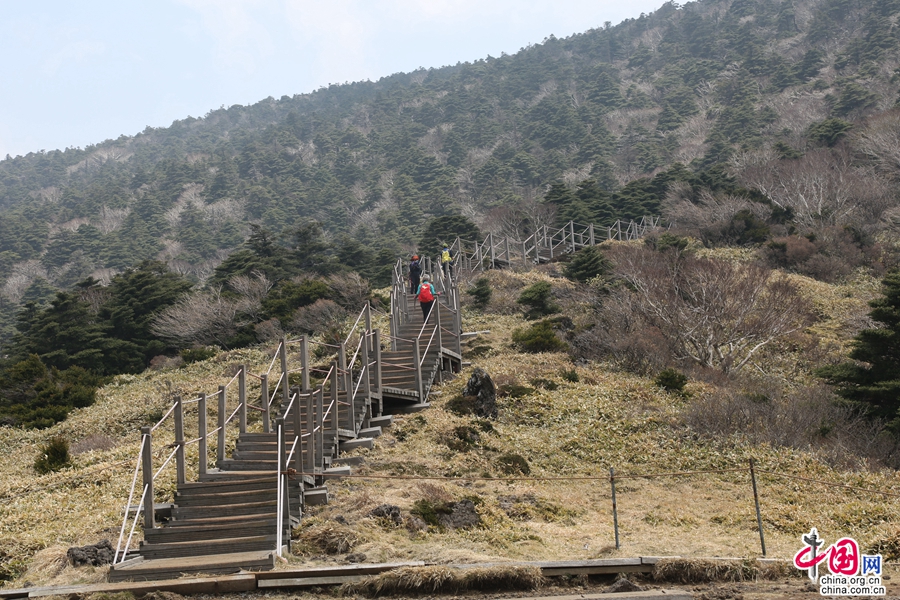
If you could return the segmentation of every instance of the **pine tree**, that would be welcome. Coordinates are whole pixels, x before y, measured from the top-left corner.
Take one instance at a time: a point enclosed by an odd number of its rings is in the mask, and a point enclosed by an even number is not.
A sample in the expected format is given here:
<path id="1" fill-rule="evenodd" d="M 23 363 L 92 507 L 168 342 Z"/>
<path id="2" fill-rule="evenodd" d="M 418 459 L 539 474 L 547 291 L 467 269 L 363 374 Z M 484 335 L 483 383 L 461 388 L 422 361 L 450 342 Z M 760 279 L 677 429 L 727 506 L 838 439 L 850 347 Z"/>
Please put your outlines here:
<path id="1" fill-rule="evenodd" d="M 849 357 L 856 361 L 820 368 L 817 374 L 836 386 L 838 395 L 850 401 L 866 406 L 872 415 L 886 419 L 894 432 L 900 435 L 900 363 L 900 271 L 892 271 L 883 280 L 884 297 L 869 302 L 873 309 L 868 315 L 881 326 L 877 328 L 863 330 L 855 337 Z"/>

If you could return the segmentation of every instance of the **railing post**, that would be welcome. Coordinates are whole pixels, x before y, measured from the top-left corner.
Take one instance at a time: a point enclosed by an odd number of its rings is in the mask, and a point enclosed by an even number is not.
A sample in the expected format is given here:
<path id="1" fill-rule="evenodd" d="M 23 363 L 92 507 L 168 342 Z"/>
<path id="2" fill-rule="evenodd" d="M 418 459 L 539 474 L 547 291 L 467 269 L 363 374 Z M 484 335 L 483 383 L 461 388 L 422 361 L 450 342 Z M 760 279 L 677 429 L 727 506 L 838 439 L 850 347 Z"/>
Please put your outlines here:
<path id="1" fill-rule="evenodd" d="M 462 356 L 461 343 L 462 326 L 461 315 L 461 305 L 459 297 L 459 292 L 458 288 L 454 288 L 454 307 L 455 313 L 454 328 L 454 334 L 456 341 L 455 348 L 456 352 L 460 357 Z"/>
<path id="2" fill-rule="evenodd" d="M 218 394 L 217 443 L 217 463 L 225 460 L 225 456 L 226 434 L 225 430 L 226 424 L 226 390 L 224 386 L 219 386 Z"/>
<path id="3" fill-rule="evenodd" d="M 496 268 L 496 258 L 495 245 L 493 237 L 493 232 L 489 232 L 489 239 L 491 255 L 491 267 L 492 269 Z"/>
<path id="4" fill-rule="evenodd" d="M 476 259 L 480 270 L 482 273 L 484 269 L 483 262 L 483 257 L 482 246 L 477 242 L 475 242 L 476 252 Z"/>
<path id="5" fill-rule="evenodd" d="M 281 557 L 282 551 L 283 519 L 283 508 L 282 504 L 284 495 L 282 492 L 282 486 L 286 485 L 283 474 L 286 469 L 284 467 L 285 454 L 284 433 L 284 421 L 282 417 L 276 418 L 276 456 L 277 460 L 276 479 L 277 483 L 276 490 L 277 505 L 276 516 L 276 554 Z"/>
<path id="6" fill-rule="evenodd" d="M 437 353 L 439 366 L 438 367 L 438 376 L 439 382 L 443 382 L 443 378 L 442 374 L 443 370 L 443 352 L 441 327 L 440 310 L 441 304 L 439 300 L 435 305 L 433 312 L 435 312 L 435 323 L 436 331 L 435 339 L 437 346 Z"/>
<path id="7" fill-rule="evenodd" d="M 322 384 L 319 384 L 314 395 L 314 409 L 315 411 L 313 440 L 315 440 L 315 453 L 319 469 L 323 471 L 325 467 L 324 452 L 324 389 Z"/>
<path id="8" fill-rule="evenodd" d="M 333 379 L 331 382 L 331 402 L 332 406 L 331 419 L 331 429 L 333 437 L 334 449 L 334 455 L 337 456 L 338 448 L 339 431 L 340 423 L 340 410 L 339 397 L 336 384 Z M 333 360 L 332 365 L 333 373 L 337 374 L 337 363 Z"/>
<path id="9" fill-rule="evenodd" d="M 281 338 L 280 350 L 279 354 L 282 371 L 282 390 L 283 406 L 287 406 L 290 400 L 289 377 L 287 362 L 287 349 L 286 338 Z"/>
<path id="10" fill-rule="evenodd" d="M 246 365 L 241 365 L 238 378 L 239 400 L 240 405 L 239 416 L 239 429 L 240 433 L 246 433 L 247 429 L 247 399 L 246 376 Z"/>
<path id="11" fill-rule="evenodd" d="M 572 251 L 575 252 L 576 248 L 575 234 L 574 225 L 574 221 L 570 220 L 569 225 L 569 231 L 571 238 L 572 247 Z"/>
<path id="12" fill-rule="evenodd" d="M 200 476 L 207 474 L 208 449 L 207 434 L 207 397 L 205 393 L 201 393 L 198 403 L 198 452 L 199 456 L 198 465 L 198 472 Z"/>
<path id="13" fill-rule="evenodd" d="M 416 375 L 416 386 L 419 396 L 419 403 L 423 403 L 425 401 L 423 379 L 421 365 L 421 355 L 419 339 L 417 337 L 414 341 L 414 355 Z"/>
<path id="14" fill-rule="evenodd" d="M 367 302 L 365 308 L 365 330 L 368 334 L 372 329 L 371 305 Z M 371 344 L 371 340 L 367 338 L 365 344 Z"/>
<path id="15" fill-rule="evenodd" d="M 379 399 L 377 414 L 376 416 L 382 416 L 383 407 L 382 394 L 382 362 L 381 353 L 380 330 L 373 330 L 373 344 L 375 356 L 374 359 L 374 373 L 375 389 Z"/>
<path id="16" fill-rule="evenodd" d="M 294 413 L 293 424 L 294 435 L 297 440 L 297 444 L 295 448 L 295 456 L 294 460 L 295 468 L 299 473 L 303 468 L 303 464 L 301 456 L 302 450 L 302 436 L 301 400 L 302 392 L 297 394 L 294 400 L 293 409 Z M 312 416 L 307 412 L 307 420 Z"/>
<path id="17" fill-rule="evenodd" d="M 309 345 L 307 336 L 303 335 L 300 339 L 301 367 L 301 390 L 306 391 L 310 389 L 309 362 Z"/>
<path id="18" fill-rule="evenodd" d="M 526 242 L 523 241 L 522 243 L 523 261 L 523 265 L 527 267 L 528 263 L 527 254 L 527 249 Z"/>
<path id="19" fill-rule="evenodd" d="M 301 429 L 302 435 L 301 442 L 297 445 L 302 447 L 302 441 L 305 437 L 307 450 L 304 461 L 299 461 L 302 471 L 314 476 L 316 462 L 315 451 L 314 428 L 313 412 L 315 391 L 313 390 L 302 396 L 306 415 L 305 421 L 305 427 Z M 297 409 L 299 414 L 301 398 L 299 395 L 297 401 L 298 404 Z"/>
<path id="20" fill-rule="evenodd" d="M 595 243 L 594 227 L 593 223 L 589 223 L 589 237 L 590 245 L 594 247 Z"/>
<path id="21" fill-rule="evenodd" d="M 341 342 L 339 350 L 339 366 L 340 372 L 335 374 L 343 384 L 343 388 L 347 393 L 348 402 L 352 405 L 352 380 L 351 375 L 348 369 L 345 343 Z"/>
<path id="22" fill-rule="evenodd" d="M 185 473 L 185 452 L 184 423 L 183 404 L 181 395 L 175 397 L 174 423 L 175 437 L 174 443 L 176 446 L 175 456 L 176 466 L 176 480 L 178 484 L 182 484 L 186 482 Z"/>
<path id="23" fill-rule="evenodd" d="M 152 442 L 151 427 L 141 427 L 142 441 L 142 464 L 143 486 L 146 490 L 143 509 L 145 530 L 155 528 L 154 492 L 153 485 Z"/>
<path id="24" fill-rule="evenodd" d="M 268 386 L 268 374 L 264 374 L 260 376 L 260 383 L 261 389 L 260 393 L 262 401 L 263 417 L 263 429 L 264 433 L 270 433 L 271 431 L 269 399 Z"/>
<path id="25" fill-rule="evenodd" d="M 366 428 L 369 427 L 369 421 L 371 414 L 371 385 L 370 381 L 371 371 L 369 365 L 369 338 L 368 328 L 364 334 L 366 337 L 362 345 L 362 352 L 363 370 L 361 370 L 361 377 L 363 377 L 363 388 L 365 408 L 363 418 L 362 427 Z"/>

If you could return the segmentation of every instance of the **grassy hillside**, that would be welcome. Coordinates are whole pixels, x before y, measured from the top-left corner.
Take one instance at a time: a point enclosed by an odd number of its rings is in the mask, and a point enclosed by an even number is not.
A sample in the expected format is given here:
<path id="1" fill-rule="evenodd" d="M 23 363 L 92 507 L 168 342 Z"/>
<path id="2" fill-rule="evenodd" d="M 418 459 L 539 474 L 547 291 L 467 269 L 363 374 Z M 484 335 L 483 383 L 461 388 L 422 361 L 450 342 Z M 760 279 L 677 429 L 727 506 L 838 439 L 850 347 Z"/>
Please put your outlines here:
<path id="1" fill-rule="evenodd" d="M 511 346 L 511 331 L 526 324 L 514 299 L 522 288 L 537 281 L 549 281 L 564 312 L 577 324 L 585 317 L 597 292 L 559 277 L 555 265 L 528 272 L 489 272 L 494 296 L 485 313 L 467 309 L 464 322 L 467 331 L 490 330 L 469 344 L 469 361 L 490 373 L 502 392 L 496 421 L 459 414 L 459 393 L 473 367 L 435 388 L 430 410 L 399 417 L 371 451 L 359 450 L 366 460 L 353 477 L 329 483 L 333 501 L 309 514 L 298 531 L 293 562 L 341 562 L 349 552 L 364 554 L 367 561 L 410 560 L 455 561 L 583 558 L 632 555 L 751 556 L 759 554 L 751 488 L 746 471 L 617 481 L 621 549 L 614 550 L 608 473 L 611 466 L 620 475 L 745 468 L 752 457 L 758 469 L 871 489 L 900 490 L 900 476 L 841 446 L 838 434 L 823 430 L 819 443 L 800 447 L 759 440 L 755 432 L 710 436 L 707 422 L 695 418 L 698 408 L 710 414 L 721 397 L 716 381 L 689 381 L 684 395 L 666 392 L 647 378 L 628 374 L 605 362 L 572 362 L 566 353 L 520 354 Z M 67 567 L 65 549 L 117 537 L 137 452 L 139 426 L 157 421 L 175 391 L 191 396 L 212 391 L 229 379 L 234 365 L 245 361 L 255 373 L 265 368 L 269 348 L 230 352 L 181 368 L 120 377 L 102 389 L 97 404 L 74 412 L 67 421 L 42 432 L 0 428 L 0 499 L 0 564 L 9 586 L 102 580 L 103 569 Z M 892 498 L 760 474 L 760 495 L 769 556 L 789 557 L 797 550 L 799 536 L 814 525 L 829 541 L 846 534 L 893 559 L 900 557 L 897 503 Z M 815 336 L 822 353 L 837 353 L 859 325 L 878 286 L 862 277 L 853 285 L 832 285 L 797 277 L 805 292 L 816 300 L 821 319 L 802 335 Z M 769 352 L 764 359 L 769 376 L 799 389 L 811 381 L 804 358 L 812 347 L 798 337 Z M 468 529 L 410 528 L 411 517 L 465 499 L 472 500 L 481 524 Z M 31 468 L 42 444 L 59 435 L 73 444 L 73 467 L 40 477 Z M 400 507 L 402 524 L 370 516 L 372 509 L 386 503 Z M 173 489 L 172 470 L 157 490 L 157 501 L 165 501 Z M 194 430 L 197 415 L 188 414 L 187 429 Z M 193 448 L 188 454 L 191 472 L 197 463 Z"/>

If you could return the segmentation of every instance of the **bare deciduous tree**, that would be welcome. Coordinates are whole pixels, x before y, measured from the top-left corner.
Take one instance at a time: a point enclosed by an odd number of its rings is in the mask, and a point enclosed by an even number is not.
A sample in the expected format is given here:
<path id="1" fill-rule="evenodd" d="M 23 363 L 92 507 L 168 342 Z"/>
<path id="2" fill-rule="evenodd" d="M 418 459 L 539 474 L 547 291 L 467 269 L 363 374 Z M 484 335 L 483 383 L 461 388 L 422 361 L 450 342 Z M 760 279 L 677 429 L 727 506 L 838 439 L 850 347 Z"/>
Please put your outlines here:
<path id="1" fill-rule="evenodd" d="M 664 334 L 675 358 L 728 372 L 738 370 L 745 366 L 761 348 L 805 326 L 811 317 L 808 302 L 798 292 L 796 285 L 783 275 L 779 275 L 756 264 L 738 264 L 672 252 L 662 253 L 643 248 L 617 246 L 607 252 L 614 262 L 617 274 L 630 285 L 634 295 L 634 308 L 646 322 Z"/>
<path id="2" fill-rule="evenodd" d="M 849 153 L 842 149 L 817 149 L 809 152 L 800 159 L 775 161 L 746 168 L 740 175 L 743 184 L 758 190 L 772 200 L 779 207 L 792 210 L 795 222 L 809 229 L 827 226 L 861 225 L 877 221 L 883 211 L 893 203 L 891 190 L 887 183 L 870 168 L 861 168 L 853 165 Z"/>
<path id="3" fill-rule="evenodd" d="M 868 157 L 880 172 L 895 180 L 900 178 L 900 110 L 896 109 L 878 114 L 870 119 L 863 127 L 853 132 L 849 138 L 854 149 Z"/>
<path id="4" fill-rule="evenodd" d="M 227 342 L 235 333 L 240 325 L 236 322 L 240 312 L 239 302 L 222 296 L 220 289 L 190 295 L 168 307 L 156 316 L 151 326 L 152 333 L 162 338 L 183 346 L 192 344 L 203 345 L 214 344 L 225 347 Z"/>

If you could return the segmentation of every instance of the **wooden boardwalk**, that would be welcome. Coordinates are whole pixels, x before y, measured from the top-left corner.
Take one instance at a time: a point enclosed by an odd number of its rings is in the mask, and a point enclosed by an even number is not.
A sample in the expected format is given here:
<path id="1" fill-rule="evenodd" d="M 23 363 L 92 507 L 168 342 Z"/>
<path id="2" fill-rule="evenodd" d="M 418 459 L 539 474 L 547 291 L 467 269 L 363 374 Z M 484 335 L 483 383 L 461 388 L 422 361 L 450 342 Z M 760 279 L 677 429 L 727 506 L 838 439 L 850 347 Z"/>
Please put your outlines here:
<path id="1" fill-rule="evenodd" d="M 341 458 L 342 452 L 361 447 L 371 447 L 384 428 L 392 426 L 392 415 L 427 408 L 430 389 L 445 371 L 460 371 L 462 322 L 456 283 L 438 277 L 437 286 L 441 292 L 427 321 L 406 286 L 400 261 L 395 266 L 391 298 L 390 333 L 383 334 L 372 326 L 371 306 L 365 305 L 343 344 L 323 348 L 332 355 L 330 368 L 320 367 L 322 352 L 312 353 L 310 339 L 282 340 L 266 374 L 252 374 L 244 367 L 210 399 L 205 395 L 190 401 L 178 399 L 156 427 L 142 429 L 142 450 L 138 461 L 143 487 L 134 486 L 133 498 L 140 498 L 130 531 L 124 519 L 114 565 L 109 572 L 109 582 L 167 579 L 194 573 L 214 574 L 272 570 L 278 557 L 289 550 L 291 529 L 299 523 L 306 506 L 328 502 L 326 479 L 351 473 L 349 463 Z M 154 499 L 154 481 L 169 464 L 176 470 L 177 490 L 169 506 Z M 199 445 L 200 466 L 195 481 L 187 481 L 185 447 L 194 442 Z M 190 441 L 184 430 L 185 413 L 196 405 L 199 435 Z M 153 464 L 155 440 L 174 449 L 162 467 Z M 135 549 L 127 548 L 139 516 L 143 519 L 143 539 Z M 262 431 L 251 431 L 247 424 L 248 410 L 262 413 Z M 237 385 L 237 406 L 229 405 L 229 386 Z M 227 431 L 235 438 L 232 454 L 226 457 Z M 208 468 L 208 447 L 215 446 L 215 468 Z M 216 428 L 207 427 L 208 412 L 215 412 Z M 169 425 L 172 416 L 169 440 L 163 433 Z"/>

